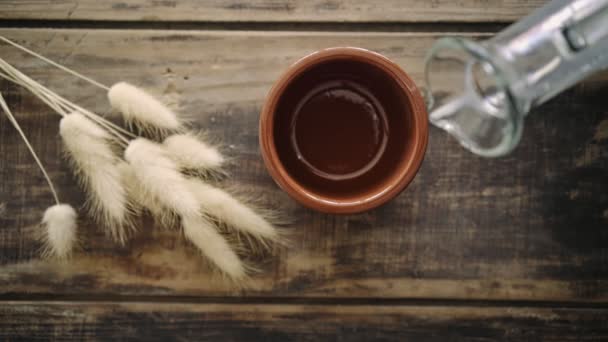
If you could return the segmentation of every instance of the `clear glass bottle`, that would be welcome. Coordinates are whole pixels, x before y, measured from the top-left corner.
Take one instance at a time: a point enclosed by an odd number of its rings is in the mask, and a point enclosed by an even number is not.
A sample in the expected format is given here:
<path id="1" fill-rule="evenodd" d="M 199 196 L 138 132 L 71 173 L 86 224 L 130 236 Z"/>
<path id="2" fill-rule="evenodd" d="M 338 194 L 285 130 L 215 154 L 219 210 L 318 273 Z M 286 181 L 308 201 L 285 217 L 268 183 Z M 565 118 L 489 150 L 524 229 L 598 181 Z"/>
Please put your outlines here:
<path id="1" fill-rule="evenodd" d="M 486 41 L 476 42 L 460 38 L 450 37 L 439 39 L 427 56 L 426 65 L 427 97 L 431 123 L 449 132 L 466 148 L 479 155 L 489 157 L 502 156 L 511 151 L 519 142 L 523 128 L 523 119 L 532 108 L 541 104 L 595 72 L 608 67 L 608 0 L 554 0 Z"/>

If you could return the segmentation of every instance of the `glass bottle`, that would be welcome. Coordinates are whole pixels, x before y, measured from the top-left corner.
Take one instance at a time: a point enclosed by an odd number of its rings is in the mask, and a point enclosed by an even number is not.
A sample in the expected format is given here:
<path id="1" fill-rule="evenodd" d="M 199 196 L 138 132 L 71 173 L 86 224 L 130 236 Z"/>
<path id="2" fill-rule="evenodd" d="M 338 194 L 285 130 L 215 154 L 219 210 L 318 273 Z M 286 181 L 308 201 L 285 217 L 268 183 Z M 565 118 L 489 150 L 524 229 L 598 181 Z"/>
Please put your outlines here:
<path id="1" fill-rule="evenodd" d="M 517 145 L 522 134 L 524 118 L 531 109 L 545 102 L 593 73 L 608 67 L 608 0 L 554 0 L 487 40 L 479 42 L 453 37 L 439 39 L 429 53 L 426 62 L 427 99 L 431 123 L 455 136 L 464 147 L 481 156 L 494 157 L 505 155 Z"/>

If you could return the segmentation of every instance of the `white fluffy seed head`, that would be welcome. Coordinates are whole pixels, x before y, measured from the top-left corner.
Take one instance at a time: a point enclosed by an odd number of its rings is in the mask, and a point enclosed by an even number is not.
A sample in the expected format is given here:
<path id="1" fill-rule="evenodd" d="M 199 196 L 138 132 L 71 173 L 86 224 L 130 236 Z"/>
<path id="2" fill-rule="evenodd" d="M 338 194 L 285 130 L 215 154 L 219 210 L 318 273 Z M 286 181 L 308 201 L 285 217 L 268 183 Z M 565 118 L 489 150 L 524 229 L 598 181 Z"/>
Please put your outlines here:
<path id="1" fill-rule="evenodd" d="M 201 170 L 203 171 L 217 169 L 221 167 L 224 161 L 224 157 L 219 152 L 216 148 L 208 145 L 195 135 L 186 133 L 187 134 L 175 134 L 168 137 L 162 143 L 172 158 L 184 169 Z"/>
<path id="2" fill-rule="evenodd" d="M 191 192 L 188 186 L 186 178 L 180 173 L 178 165 L 168 156 L 162 145 L 153 142 L 143 138 L 139 138 L 132 141 L 125 151 L 125 158 L 130 165 L 134 176 L 141 186 L 141 196 L 151 197 L 156 201 L 169 210 L 182 216 L 195 216 L 199 214 L 200 210 L 200 206 L 197 199 Z"/>
<path id="3" fill-rule="evenodd" d="M 111 134 L 106 130 L 86 117 L 85 115 L 79 112 L 73 112 L 60 120 L 60 133 L 63 137 L 64 134 L 81 135 L 79 136 L 85 135 L 92 138 L 100 140 L 111 140 L 112 138 Z"/>
<path id="4" fill-rule="evenodd" d="M 44 228 L 43 238 L 44 244 L 44 256 L 53 257 L 60 259 L 65 259 L 71 256 L 74 247 L 76 243 L 76 239 L 77 223 L 76 225 L 77 216 L 76 212 L 70 205 L 64 204 L 57 204 L 46 209 L 42 220 L 42 224 Z"/>
<path id="5" fill-rule="evenodd" d="M 130 199 L 134 203 L 136 207 L 147 207 L 150 202 L 150 197 L 146 197 L 140 184 L 136 177 L 133 169 L 131 165 L 125 162 L 118 165 L 118 168 L 121 174 L 122 180 L 128 195 Z"/>
<path id="6" fill-rule="evenodd" d="M 199 200 L 203 212 L 238 231 L 247 234 L 262 243 L 263 246 L 270 247 L 267 243 L 275 243 L 282 242 L 277 230 L 270 222 L 251 208 L 235 198 L 225 191 L 202 182 L 196 179 L 188 179 L 189 187 Z"/>
<path id="7" fill-rule="evenodd" d="M 214 226 L 206 219 L 200 216 L 184 216 L 182 219 L 182 224 L 185 236 L 190 241 L 220 270 L 232 279 L 237 280 L 243 279 L 247 275 L 245 267 L 239 258 L 221 234 L 216 231 Z"/>
<path id="8" fill-rule="evenodd" d="M 130 126 L 136 125 L 140 130 L 152 133 L 174 131 L 178 130 L 182 127 L 182 123 L 176 114 L 161 102 L 144 91 L 134 86 L 124 82 L 119 82 L 111 87 L 108 93 L 108 98 L 111 105 L 114 109 L 122 113 L 124 120 Z"/>
<path id="9" fill-rule="evenodd" d="M 150 196 L 144 185 L 138 179 L 132 166 L 126 162 L 120 164 L 119 167 L 122 177 L 123 182 L 126 188 L 127 194 L 133 204 L 134 211 L 139 212 L 143 209 L 145 209 L 151 213 L 155 220 L 164 226 L 169 227 L 174 226 L 177 221 L 176 215 L 162 204 L 155 196 Z"/>
<path id="10" fill-rule="evenodd" d="M 64 143 L 65 150 L 70 160 L 74 170 L 87 194 L 87 203 L 93 217 L 106 228 L 108 233 L 117 241 L 124 243 L 127 233 L 129 208 L 129 204 L 125 188 L 122 181 L 122 176 L 118 166 L 121 162 L 112 149 L 112 137 L 108 132 L 79 113 L 73 113 L 64 117 L 60 123 L 60 134 Z"/>

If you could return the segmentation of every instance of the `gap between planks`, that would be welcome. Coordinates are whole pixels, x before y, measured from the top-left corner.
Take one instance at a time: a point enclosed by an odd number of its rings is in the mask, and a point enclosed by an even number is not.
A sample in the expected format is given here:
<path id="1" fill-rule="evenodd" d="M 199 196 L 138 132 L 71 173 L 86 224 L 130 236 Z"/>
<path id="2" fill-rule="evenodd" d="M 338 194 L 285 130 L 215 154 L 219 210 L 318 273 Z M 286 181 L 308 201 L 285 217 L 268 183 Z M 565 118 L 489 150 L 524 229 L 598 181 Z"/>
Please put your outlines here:
<path id="1" fill-rule="evenodd" d="M 281 297 L 219 297 L 159 295 L 147 296 L 95 295 L 66 295 L 44 294 L 2 294 L 0 298 L 0 305 L 13 302 L 40 302 L 59 303 L 63 302 L 86 303 L 159 303 L 192 304 L 210 304 L 287 305 L 334 306 L 401 306 L 432 307 L 436 306 L 453 307 L 507 308 L 557 308 L 580 309 L 608 309 L 608 303 L 567 301 L 512 300 L 482 300 L 438 298 L 363 298 Z"/>
<path id="2" fill-rule="evenodd" d="M 475 23 L 461 22 L 438 23 L 432 22 L 400 23 L 352 22 L 193 22 L 115 21 L 80 20 L 71 21 L 53 20 L 0 20 L 0 28 L 20 28 L 24 29 L 33 28 L 82 29 L 109 29 L 132 30 L 157 30 L 180 31 L 260 31 L 317 32 L 389 32 L 440 33 L 451 32 L 464 34 L 477 33 L 495 33 L 505 28 L 509 24 L 490 22 L 479 22 Z"/>

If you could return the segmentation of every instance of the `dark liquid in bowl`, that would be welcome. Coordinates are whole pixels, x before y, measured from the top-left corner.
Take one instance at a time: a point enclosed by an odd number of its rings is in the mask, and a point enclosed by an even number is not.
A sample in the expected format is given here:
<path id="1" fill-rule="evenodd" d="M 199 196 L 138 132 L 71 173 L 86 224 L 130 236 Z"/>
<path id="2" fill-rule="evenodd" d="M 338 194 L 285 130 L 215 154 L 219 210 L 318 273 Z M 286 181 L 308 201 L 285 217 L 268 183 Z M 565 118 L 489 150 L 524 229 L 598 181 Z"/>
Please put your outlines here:
<path id="1" fill-rule="evenodd" d="M 329 61 L 312 67 L 293 79 L 287 87 L 276 108 L 274 118 L 273 138 L 280 161 L 288 173 L 312 196 L 353 200 L 373 194 L 388 185 L 401 165 L 408 163 L 413 149 L 413 127 L 409 99 L 399 84 L 381 67 L 362 61 L 345 59 Z"/>
<path id="2" fill-rule="evenodd" d="M 386 120 L 386 115 L 382 106 L 374 96 L 367 89 L 356 83 L 348 81 L 330 81 L 313 88 L 296 106 L 292 121 L 291 134 L 291 142 L 299 160 L 316 175 L 335 180 L 343 180 L 357 177 L 373 168 L 380 159 L 385 148 L 388 138 L 388 126 Z"/>

